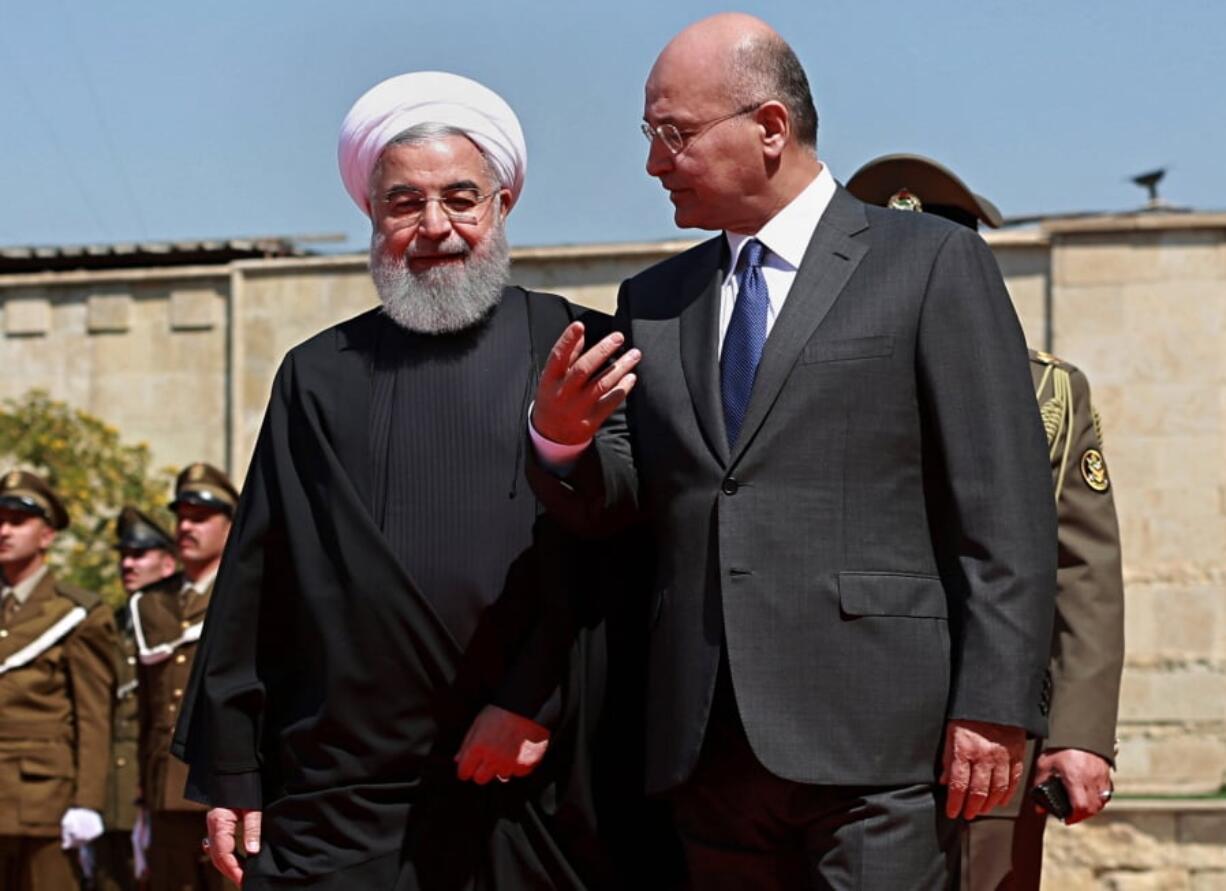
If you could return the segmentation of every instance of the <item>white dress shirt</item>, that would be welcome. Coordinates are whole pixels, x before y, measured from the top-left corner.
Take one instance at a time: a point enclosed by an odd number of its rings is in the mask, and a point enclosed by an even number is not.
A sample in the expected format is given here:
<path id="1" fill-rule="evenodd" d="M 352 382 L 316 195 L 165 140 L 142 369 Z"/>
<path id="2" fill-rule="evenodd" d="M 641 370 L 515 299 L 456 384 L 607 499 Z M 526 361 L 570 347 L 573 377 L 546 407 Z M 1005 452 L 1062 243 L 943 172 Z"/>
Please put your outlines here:
<path id="1" fill-rule="evenodd" d="M 731 263 L 721 284 L 717 355 L 722 355 L 722 346 L 739 290 L 736 268 L 743 245 L 752 238 L 757 238 L 767 250 L 762 269 L 770 297 L 765 330 L 768 337 L 789 293 L 810 240 L 836 190 L 836 182 L 824 162 L 819 172 L 812 182 L 777 213 L 754 235 L 724 232 L 730 251 Z M 591 443 L 591 439 L 573 446 L 556 443 L 540 435 L 532 424 L 529 407 L 529 433 L 538 457 L 545 467 L 556 473 L 565 473 Z"/>

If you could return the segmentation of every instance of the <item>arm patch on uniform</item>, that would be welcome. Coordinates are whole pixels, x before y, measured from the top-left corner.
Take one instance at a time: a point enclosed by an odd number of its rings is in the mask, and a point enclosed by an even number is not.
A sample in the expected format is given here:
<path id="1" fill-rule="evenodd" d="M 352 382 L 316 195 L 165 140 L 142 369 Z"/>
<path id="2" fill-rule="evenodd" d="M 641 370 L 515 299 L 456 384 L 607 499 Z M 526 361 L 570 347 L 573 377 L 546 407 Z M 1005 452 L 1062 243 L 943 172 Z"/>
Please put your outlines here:
<path id="1" fill-rule="evenodd" d="M 1080 463 L 1081 473 L 1087 485 L 1093 490 L 1100 493 L 1105 492 L 1109 489 L 1110 483 L 1104 458 L 1102 454 L 1098 449 L 1090 448 L 1083 453 Z"/>

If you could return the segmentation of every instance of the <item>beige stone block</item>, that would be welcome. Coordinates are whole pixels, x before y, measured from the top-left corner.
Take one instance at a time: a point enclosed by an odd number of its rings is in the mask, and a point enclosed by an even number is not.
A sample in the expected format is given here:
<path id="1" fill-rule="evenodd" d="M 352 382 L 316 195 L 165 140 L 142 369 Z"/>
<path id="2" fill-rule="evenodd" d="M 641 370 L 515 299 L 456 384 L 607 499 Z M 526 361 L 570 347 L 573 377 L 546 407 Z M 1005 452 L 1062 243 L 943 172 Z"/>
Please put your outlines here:
<path id="1" fill-rule="evenodd" d="M 6 335 L 15 336 L 27 336 L 46 335 L 52 327 L 52 311 L 50 301 L 43 297 L 14 297 L 6 300 L 3 305 Z"/>
<path id="2" fill-rule="evenodd" d="M 1187 870 L 1176 868 L 1165 869 L 1143 872 L 1108 872 L 1102 876 L 1102 887 L 1108 891 L 1191 891 L 1191 876 Z"/>
<path id="3" fill-rule="evenodd" d="M 1198 667 L 1176 670 L 1127 666 L 1123 674 L 1120 715 L 1122 720 L 1156 722 L 1226 722 L 1226 673 Z"/>
<path id="4" fill-rule="evenodd" d="M 1102 887 L 1093 870 L 1087 867 L 1075 866 L 1071 867 L 1058 864 L 1052 864 L 1046 859 L 1041 880 L 1041 891 L 1101 891 Z"/>
<path id="5" fill-rule="evenodd" d="M 1178 821 L 1178 838 L 1181 843 L 1218 846 L 1226 851 L 1226 810 L 1216 812 L 1202 813 L 1193 812 L 1181 814 Z"/>
<path id="6" fill-rule="evenodd" d="M 1226 870 L 1214 870 L 1210 871 L 1199 871 L 1192 874 L 1192 891 L 1223 891 L 1226 887 Z"/>
<path id="7" fill-rule="evenodd" d="M 1121 750 L 1116 777 L 1117 790 L 1122 794 L 1200 794 L 1217 792 L 1226 777 L 1226 744 L 1220 736 L 1212 731 L 1188 732 L 1162 738 L 1149 738 L 1130 735 L 1127 726 L 1121 729 Z"/>
<path id="8" fill-rule="evenodd" d="M 1133 584 L 1128 586 L 1126 595 L 1125 632 L 1128 659 L 1134 663 L 1151 663 L 1155 660 L 1175 661 L 1221 659 L 1226 665 L 1226 591 L 1221 585 L 1184 585 L 1165 583 L 1161 584 Z"/>
<path id="9" fill-rule="evenodd" d="M 1053 277 L 1060 284 L 1128 283 L 1179 280 L 1209 280 L 1226 278 L 1226 260 L 1220 248 L 1223 235 L 1217 231 L 1185 231 L 1121 232 L 1059 235 L 1053 241 Z"/>
<path id="10" fill-rule="evenodd" d="M 87 297 L 87 329 L 90 334 L 126 332 L 130 327 L 131 297 L 128 293 L 96 293 Z"/>
<path id="11" fill-rule="evenodd" d="M 1116 503 L 1125 549 L 1125 565 L 1132 567 L 1155 565 L 1186 565 L 1205 569 L 1222 566 L 1223 544 L 1226 540 L 1226 519 L 1219 509 L 1218 490 L 1212 481 L 1204 481 L 1199 485 L 1169 485 L 1165 488 L 1151 488 L 1144 483 L 1125 486 L 1123 477 L 1117 471 Z M 1171 473 L 1171 464 L 1164 459 L 1155 459 L 1153 474 Z M 1113 466 L 1113 473 L 1119 466 L 1118 460 Z"/>
<path id="12" fill-rule="evenodd" d="M 181 287 L 171 291 L 169 311 L 171 330 L 211 329 L 220 323 L 222 315 L 223 299 L 215 288 Z"/>

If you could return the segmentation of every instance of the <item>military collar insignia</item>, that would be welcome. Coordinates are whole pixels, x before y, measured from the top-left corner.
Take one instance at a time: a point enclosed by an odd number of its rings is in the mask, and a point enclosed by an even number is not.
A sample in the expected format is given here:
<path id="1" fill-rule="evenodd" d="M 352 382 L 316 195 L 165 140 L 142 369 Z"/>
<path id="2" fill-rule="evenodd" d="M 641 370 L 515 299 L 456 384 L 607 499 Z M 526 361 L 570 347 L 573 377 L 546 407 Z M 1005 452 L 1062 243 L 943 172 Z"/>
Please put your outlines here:
<path id="1" fill-rule="evenodd" d="M 1090 448 L 1083 453 L 1080 464 L 1081 473 L 1086 483 L 1092 490 L 1102 493 L 1109 489 L 1110 483 L 1106 466 L 1102 453 L 1098 449 Z"/>

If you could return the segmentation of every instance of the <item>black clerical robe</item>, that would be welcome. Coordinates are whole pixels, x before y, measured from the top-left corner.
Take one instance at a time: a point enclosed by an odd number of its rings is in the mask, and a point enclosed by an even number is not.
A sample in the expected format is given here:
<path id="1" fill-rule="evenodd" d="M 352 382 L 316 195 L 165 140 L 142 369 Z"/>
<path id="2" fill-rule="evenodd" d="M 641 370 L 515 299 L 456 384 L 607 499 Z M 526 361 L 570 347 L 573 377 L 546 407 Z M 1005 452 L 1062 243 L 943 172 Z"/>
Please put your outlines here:
<path id="1" fill-rule="evenodd" d="M 325 331 L 288 353 L 278 373 L 219 575 L 173 750 L 191 766 L 190 794 L 213 805 L 263 809 L 263 849 L 247 866 L 246 888 L 301 887 L 321 888 L 577 888 L 593 852 L 588 777 L 583 765 L 595 718 L 584 694 L 600 688 L 600 640 L 576 631 L 580 621 L 574 582 L 582 546 L 566 539 L 539 509 L 524 479 L 523 423 L 539 367 L 575 310 L 559 297 L 509 288 L 491 317 L 474 333 L 431 340 L 407 334 L 375 310 Z M 531 777 L 481 787 L 456 781 L 453 757 L 474 715 L 488 702 L 544 722 L 553 730 L 549 753 Z M 474 418 L 486 417 L 485 440 L 473 439 Z M 475 375 L 489 374 L 488 387 L 474 386 Z"/>

